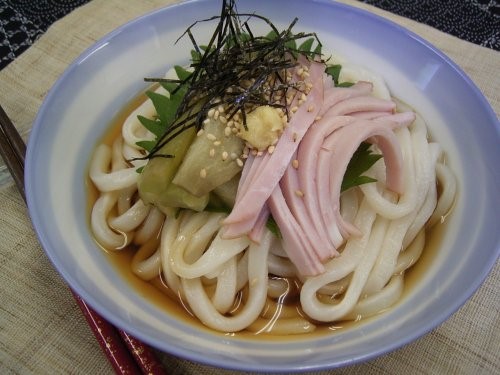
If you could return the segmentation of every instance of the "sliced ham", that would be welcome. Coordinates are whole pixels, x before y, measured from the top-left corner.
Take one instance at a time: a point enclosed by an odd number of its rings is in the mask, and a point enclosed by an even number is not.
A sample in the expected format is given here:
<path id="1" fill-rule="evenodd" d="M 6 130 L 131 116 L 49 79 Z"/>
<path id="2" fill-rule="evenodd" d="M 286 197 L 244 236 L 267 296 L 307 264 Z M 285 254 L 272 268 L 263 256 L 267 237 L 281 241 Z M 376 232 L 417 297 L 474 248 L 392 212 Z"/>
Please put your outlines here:
<path id="1" fill-rule="evenodd" d="M 231 213 L 224 221 L 226 228 L 224 235 L 228 233 L 232 235 L 243 235 L 248 233 L 254 225 L 263 206 L 279 182 L 291 160 L 293 154 L 297 148 L 300 141 L 309 127 L 314 121 L 319 112 L 323 98 L 324 64 L 312 62 L 309 68 L 309 82 L 313 85 L 305 101 L 300 105 L 288 123 L 275 148 L 274 152 L 268 156 L 264 163 L 260 163 L 257 173 L 251 181 L 251 189 L 243 186 L 243 193 L 236 201 Z M 239 224 L 239 230 L 229 227 L 235 224 Z M 249 223 L 243 226 L 242 223 Z"/>
<path id="2" fill-rule="evenodd" d="M 382 152 L 387 169 L 386 184 L 389 188 L 399 193 L 402 192 L 403 185 L 402 160 L 402 154 L 396 137 L 390 128 L 394 126 L 389 120 L 385 123 L 365 120 L 360 120 L 338 130 L 325 139 L 318 162 L 317 169 L 324 172 L 319 175 L 317 192 L 318 198 L 322 203 L 320 207 L 320 216 L 325 220 L 327 227 L 336 226 L 344 237 L 359 233 L 355 227 L 344 221 L 340 214 L 340 196 L 342 180 L 348 164 L 354 153 L 362 142 L 368 140 L 376 143 Z M 325 173 L 326 169 L 331 173 Z"/>
<path id="3" fill-rule="evenodd" d="M 268 219 L 271 214 L 280 230 L 286 253 L 300 273 L 306 276 L 324 272 L 324 261 L 339 254 L 337 250 L 350 235 L 362 235 L 355 226 L 343 219 L 340 213 L 340 201 L 341 185 L 349 162 L 361 143 L 367 141 L 376 144 L 383 154 L 386 167 L 386 186 L 399 194 L 403 190 L 402 154 L 393 130 L 411 124 L 416 117 L 413 112 L 395 113 L 396 105 L 393 101 L 371 97 L 372 84 L 361 81 L 348 88 L 334 87 L 324 73 L 324 64 L 309 62 L 309 82 L 313 85 L 305 101 L 291 117 L 273 152 L 257 156 L 250 155 L 244 166 L 234 207 L 231 213 L 223 222 L 224 237 L 231 238 L 246 235 L 254 242 L 259 242 Z M 297 97 L 292 105 L 296 105 Z"/>

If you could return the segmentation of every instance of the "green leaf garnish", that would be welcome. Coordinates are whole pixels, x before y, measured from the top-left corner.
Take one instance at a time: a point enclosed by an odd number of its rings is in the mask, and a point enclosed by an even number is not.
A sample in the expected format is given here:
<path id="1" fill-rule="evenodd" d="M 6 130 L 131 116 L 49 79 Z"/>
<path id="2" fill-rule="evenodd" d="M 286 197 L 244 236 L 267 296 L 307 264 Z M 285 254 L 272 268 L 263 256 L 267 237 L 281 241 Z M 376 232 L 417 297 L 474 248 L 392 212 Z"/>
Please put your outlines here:
<path id="1" fill-rule="evenodd" d="M 154 140 L 150 141 L 142 141 L 136 142 L 136 145 L 140 147 L 149 152 L 153 149 L 156 144 L 156 141 Z"/>
<path id="2" fill-rule="evenodd" d="M 354 84 L 355 83 L 346 81 L 344 82 L 339 83 L 335 86 L 338 87 L 350 87 L 354 85 Z"/>
<path id="3" fill-rule="evenodd" d="M 339 82 L 340 73 L 342 66 L 338 64 L 334 64 L 334 65 L 327 66 L 325 70 L 326 73 L 331 76 L 334 82 L 336 87 L 350 87 L 355 84 L 352 82 Z"/>
<path id="4" fill-rule="evenodd" d="M 159 119 L 155 120 L 151 119 L 149 119 L 141 115 L 138 115 L 137 117 L 139 121 L 146 129 L 152 133 L 157 137 L 161 136 L 161 134 L 163 134 L 165 126 Z"/>
<path id="5" fill-rule="evenodd" d="M 170 104 L 171 100 L 167 96 L 157 93 L 153 91 L 147 91 L 146 94 L 151 100 L 154 106 L 160 122 L 164 125 L 171 123 L 175 115 L 175 111 Z"/>
<path id="6" fill-rule="evenodd" d="M 376 179 L 366 176 L 361 175 L 374 165 L 382 156 L 381 154 L 374 154 L 370 148 L 370 143 L 362 142 L 351 159 L 347 167 L 341 186 L 341 191 L 344 191 L 350 188 L 367 183 L 376 182 Z"/>
<path id="7" fill-rule="evenodd" d="M 266 223 L 266 226 L 270 232 L 274 234 L 276 237 L 281 239 L 282 238 L 282 234 L 281 233 L 278 225 L 274 219 L 270 214 Z"/>
<path id="8" fill-rule="evenodd" d="M 305 41 L 298 47 L 299 51 L 306 52 L 310 52 L 312 51 L 312 47 L 314 43 L 315 39 L 314 38 L 310 38 Z"/>
<path id="9" fill-rule="evenodd" d="M 334 65 L 327 66 L 327 67 L 325 70 L 326 73 L 331 76 L 336 86 L 338 83 L 341 67 L 341 65 L 337 64 L 336 64 Z"/>

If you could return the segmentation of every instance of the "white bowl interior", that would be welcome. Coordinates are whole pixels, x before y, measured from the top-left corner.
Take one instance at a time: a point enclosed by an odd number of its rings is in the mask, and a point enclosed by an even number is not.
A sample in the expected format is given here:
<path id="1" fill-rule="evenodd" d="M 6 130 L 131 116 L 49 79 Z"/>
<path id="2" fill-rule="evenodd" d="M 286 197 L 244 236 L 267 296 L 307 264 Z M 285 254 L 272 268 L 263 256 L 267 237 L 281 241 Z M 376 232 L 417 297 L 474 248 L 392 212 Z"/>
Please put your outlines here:
<path id="1" fill-rule="evenodd" d="M 248 1 L 238 1 L 238 11 L 255 11 L 272 19 L 280 28 L 285 28 L 298 15 L 299 21 L 294 30 L 315 31 L 327 49 L 383 75 L 395 95 L 413 106 L 427 120 L 433 136 L 443 145 L 459 183 L 459 196 L 437 254 L 422 279 L 395 308 L 375 319 L 327 337 L 280 342 L 246 341 L 203 332 L 167 314 L 134 292 L 126 281 L 119 276 L 94 242 L 89 231 L 87 213 L 87 192 L 84 181 L 91 152 L 117 112 L 145 86 L 143 77 L 162 74 L 172 65 L 187 63 L 189 44 L 187 37 L 174 44 L 189 23 L 218 13 L 220 4 L 213 1 L 191 1 L 160 10 L 131 22 L 107 36 L 81 55 L 67 70 L 49 93 L 36 119 L 29 143 L 26 172 L 27 194 L 31 218 L 43 247 L 54 265 L 71 287 L 108 320 L 146 342 L 164 351 L 217 366 L 247 370 L 289 371 L 330 368 L 365 360 L 394 349 L 424 334 L 442 322 L 472 294 L 489 272 L 499 253 L 499 233 L 496 221 L 500 207 L 500 171 L 496 164 L 500 159 L 498 119 L 473 83 L 441 53 L 412 33 L 367 12 L 327 1 Z M 201 24 L 196 34 L 202 43 L 214 25 Z"/>

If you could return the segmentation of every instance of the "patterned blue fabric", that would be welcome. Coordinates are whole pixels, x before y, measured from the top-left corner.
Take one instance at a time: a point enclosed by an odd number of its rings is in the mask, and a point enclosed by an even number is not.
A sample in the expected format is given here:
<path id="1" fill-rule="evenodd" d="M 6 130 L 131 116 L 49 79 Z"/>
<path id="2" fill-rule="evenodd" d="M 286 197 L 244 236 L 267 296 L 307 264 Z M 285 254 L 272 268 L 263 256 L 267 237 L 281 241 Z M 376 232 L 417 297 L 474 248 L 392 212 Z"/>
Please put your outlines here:
<path id="1" fill-rule="evenodd" d="M 500 50 L 500 3 L 496 0 L 362 0 L 362 2 L 376 6 L 389 12 L 403 16 L 428 25 L 459 38 L 491 49 Z"/>
<path id="2" fill-rule="evenodd" d="M 90 0 L 0 0 L 0 70 L 12 61 L 24 51 L 39 37 L 43 34 L 52 23 L 70 12 L 77 7 L 88 2 Z"/>

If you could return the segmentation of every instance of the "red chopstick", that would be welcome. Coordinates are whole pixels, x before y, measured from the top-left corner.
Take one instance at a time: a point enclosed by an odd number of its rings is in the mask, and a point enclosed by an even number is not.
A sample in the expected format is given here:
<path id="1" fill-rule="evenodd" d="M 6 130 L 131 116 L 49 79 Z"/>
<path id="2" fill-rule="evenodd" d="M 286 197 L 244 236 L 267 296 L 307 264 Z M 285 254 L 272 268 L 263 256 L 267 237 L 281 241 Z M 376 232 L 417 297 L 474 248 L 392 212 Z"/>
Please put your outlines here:
<path id="1" fill-rule="evenodd" d="M 72 290 L 76 301 L 97 340 L 116 373 L 122 375 L 144 374 L 161 375 L 165 374 L 163 367 L 150 347 L 125 332 L 114 327 L 96 312 L 80 297 Z M 26 146 L 14 125 L 10 120 L 2 107 L 0 105 L 0 153 L 11 174 L 22 197 L 26 203 L 24 184 L 24 161 L 26 150 Z"/>

